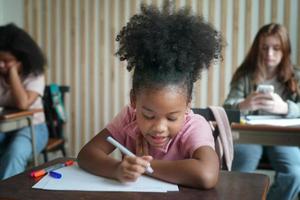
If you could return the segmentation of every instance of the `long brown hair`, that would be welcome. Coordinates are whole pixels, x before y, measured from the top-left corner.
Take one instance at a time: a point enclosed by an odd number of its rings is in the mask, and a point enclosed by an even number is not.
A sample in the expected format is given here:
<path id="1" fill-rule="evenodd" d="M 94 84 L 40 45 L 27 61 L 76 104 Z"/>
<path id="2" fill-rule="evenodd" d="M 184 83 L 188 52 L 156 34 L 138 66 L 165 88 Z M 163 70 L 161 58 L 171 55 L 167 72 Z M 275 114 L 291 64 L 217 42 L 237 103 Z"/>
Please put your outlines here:
<path id="1" fill-rule="evenodd" d="M 279 39 L 281 44 L 282 58 L 279 64 L 276 69 L 276 72 L 278 81 L 285 85 L 286 89 L 287 89 L 293 93 L 297 91 L 297 83 L 294 76 L 293 66 L 291 60 L 291 45 L 288 33 L 285 27 L 279 24 L 272 23 L 265 25 L 260 29 L 256 35 L 253 43 L 247 55 L 242 63 L 235 73 L 231 81 L 234 82 L 246 74 L 251 74 L 253 78 L 252 83 L 254 85 L 261 83 L 265 79 L 266 73 L 265 67 L 262 60 L 260 45 L 264 38 L 268 36 L 274 36 Z"/>

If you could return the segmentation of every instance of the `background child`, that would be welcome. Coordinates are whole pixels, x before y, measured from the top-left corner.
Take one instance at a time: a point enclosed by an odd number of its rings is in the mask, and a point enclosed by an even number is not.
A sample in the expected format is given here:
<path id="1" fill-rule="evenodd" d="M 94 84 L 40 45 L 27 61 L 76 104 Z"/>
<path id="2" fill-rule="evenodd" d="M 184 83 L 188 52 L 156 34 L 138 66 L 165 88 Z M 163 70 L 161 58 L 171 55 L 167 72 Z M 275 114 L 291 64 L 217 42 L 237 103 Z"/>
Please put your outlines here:
<path id="1" fill-rule="evenodd" d="M 127 67 L 129 71 L 134 69 L 130 98 L 131 104 L 123 109 L 104 129 L 82 148 L 78 156 L 79 166 L 88 171 L 97 175 L 110 177 L 124 182 L 134 181 L 145 172 L 145 168 L 150 164 L 154 171 L 150 176 L 174 183 L 200 188 L 213 188 L 217 182 L 219 170 L 218 158 L 214 150 L 214 139 L 209 125 L 205 119 L 189 110 L 192 97 L 193 84 L 199 77 L 201 70 L 209 67 L 212 60 L 220 58 L 221 44 L 220 34 L 198 16 L 191 15 L 189 9 L 183 9 L 177 12 L 171 10 L 171 5 L 166 4 L 161 12 L 155 7 L 141 6 L 141 14 L 134 15 L 116 38 L 120 43 L 120 47 L 117 53 L 121 60 L 127 60 Z M 107 136 L 111 136 L 139 157 L 133 157 L 125 156 L 121 162 L 107 155 L 116 148 L 106 141 Z"/>
<path id="2" fill-rule="evenodd" d="M 300 70 L 292 67 L 291 58 L 291 46 L 287 30 L 281 25 L 272 23 L 262 27 L 257 34 L 255 38 L 252 46 L 244 61 L 235 73 L 232 79 L 230 92 L 224 104 L 226 108 L 235 108 L 247 113 L 263 115 L 264 114 L 278 114 L 289 118 L 294 117 L 300 117 L 300 95 L 299 90 Z M 235 155 L 232 168 L 235 170 L 246 172 L 251 172 L 256 169 L 264 149 L 265 150 L 272 166 L 276 172 L 275 180 L 268 193 L 268 199 L 276 200 L 277 199 L 295 199 L 300 190 L 300 152 L 299 147 L 277 146 L 266 146 L 250 144 L 236 144 L 234 154 Z M 264 84 L 273 85 L 275 89 L 274 93 L 260 93 L 255 91 L 258 84 Z"/>
<path id="3" fill-rule="evenodd" d="M 23 110 L 43 107 L 41 97 L 43 95 L 45 84 L 44 71 L 45 59 L 39 47 L 25 31 L 17 27 L 13 23 L 0 27 L 0 106 L 14 108 L 23 109 Z M 30 129 L 26 127 L 10 133 L 0 133 L 0 179 L 4 179 L 24 171 L 28 161 L 31 158 L 32 150 Z M 34 115 L 33 118 L 33 122 L 35 131 L 36 147 L 37 152 L 41 152 L 46 145 L 48 140 L 48 131 L 45 122 L 44 114 L 42 112 Z"/>

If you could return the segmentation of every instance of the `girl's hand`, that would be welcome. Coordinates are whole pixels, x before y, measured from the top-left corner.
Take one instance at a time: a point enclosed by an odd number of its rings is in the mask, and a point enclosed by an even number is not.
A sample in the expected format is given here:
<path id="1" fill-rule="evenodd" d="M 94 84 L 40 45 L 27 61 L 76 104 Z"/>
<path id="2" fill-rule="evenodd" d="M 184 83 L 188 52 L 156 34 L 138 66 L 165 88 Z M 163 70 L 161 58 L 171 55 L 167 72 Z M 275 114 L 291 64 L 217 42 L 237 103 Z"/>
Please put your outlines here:
<path id="1" fill-rule="evenodd" d="M 286 102 L 284 102 L 280 96 L 278 94 L 274 93 L 263 93 L 253 92 L 243 101 L 239 104 L 239 108 L 242 110 L 247 110 L 251 111 L 260 110 L 271 113 L 276 114 L 287 114 L 288 110 L 288 106 Z"/>
<path id="2" fill-rule="evenodd" d="M 137 180 L 146 170 L 146 167 L 150 165 L 150 163 L 152 160 L 153 159 L 152 156 L 133 157 L 129 156 L 125 156 L 124 158 L 118 167 L 117 172 L 117 179 L 122 182 L 133 182 Z"/>
<path id="3" fill-rule="evenodd" d="M 272 98 L 270 100 L 266 101 L 263 107 L 261 110 L 271 113 L 278 114 L 287 114 L 288 112 L 288 104 L 284 101 L 282 99 L 279 95 L 275 93 L 271 93 L 270 95 Z"/>
<path id="4" fill-rule="evenodd" d="M 13 73 L 17 72 L 17 73 L 21 71 L 21 62 L 17 61 L 13 60 L 15 61 L 12 61 L 8 63 L 7 62 L 7 66 L 9 73 Z"/>
<path id="5" fill-rule="evenodd" d="M 3 75 L 7 73 L 7 69 L 4 61 L 0 61 L 0 75 Z"/>
<path id="6" fill-rule="evenodd" d="M 247 98 L 239 103 L 239 109 L 242 111 L 253 111 L 262 109 L 265 105 L 264 104 L 265 101 L 269 101 L 273 98 L 270 95 L 270 93 L 264 94 L 266 93 L 252 92 L 251 94 L 247 96 Z"/>
<path id="7" fill-rule="evenodd" d="M 0 61 L 0 74 L 5 75 L 15 73 L 17 73 L 21 71 L 21 62 L 14 60 L 8 62 Z"/>

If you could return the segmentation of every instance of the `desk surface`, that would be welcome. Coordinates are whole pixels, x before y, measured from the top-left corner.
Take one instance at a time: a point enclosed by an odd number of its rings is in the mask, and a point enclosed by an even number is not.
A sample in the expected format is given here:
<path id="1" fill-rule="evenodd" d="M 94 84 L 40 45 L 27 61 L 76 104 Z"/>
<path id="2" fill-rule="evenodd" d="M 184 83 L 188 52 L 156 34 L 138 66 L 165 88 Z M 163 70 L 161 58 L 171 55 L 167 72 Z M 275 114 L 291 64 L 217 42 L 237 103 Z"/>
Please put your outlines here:
<path id="1" fill-rule="evenodd" d="M 264 199 L 269 185 L 269 179 L 266 175 L 245 173 L 231 172 L 222 171 L 220 174 L 220 179 L 216 188 L 209 190 L 201 190 L 184 187 L 180 187 L 180 192 L 154 193 L 124 192 L 97 192 L 75 191 L 51 191 L 32 189 L 32 186 L 37 182 L 30 177 L 29 176 L 30 170 L 0 182 L 0 200 L 12 200 L 17 199 L 28 200 L 52 199 L 60 200 L 87 199 L 91 200 L 95 199 L 118 200 L 122 199 L 123 200 L 141 199 L 146 200 L 160 199 L 169 200 L 185 200 L 183 199 L 196 200 L 202 199 L 209 200 L 226 199 L 237 200 L 244 199 L 242 200 Z M 67 158 L 59 158 L 34 169 L 41 168 L 60 162 L 67 160 Z"/>
<path id="2" fill-rule="evenodd" d="M 238 139 L 234 142 L 239 143 L 246 143 L 268 145 L 281 145 L 300 146 L 300 127 L 298 126 L 287 126 L 283 127 L 283 126 L 260 125 L 254 125 L 244 124 L 232 123 L 231 126 L 233 134 L 233 135 L 237 135 Z"/>
<path id="3" fill-rule="evenodd" d="M 35 113 L 39 112 L 43 112 L 43 109 L 36 109 L 26 110 L 10 109 L 4 109 L 0 111 L 0 120 L 5 120 L 14 119 L 16 118 L 29 116 L 34 114 Z"/>
<path id="4" fill-rule="evenodd" d="M 268 132 L 270 131 L 275 132 L 288 132 L 299 133 L 300 135 L 300 126 L 283 126 L 265 125 L 254 125 L 248 124 L 232 123 L 231 128 L 233 129 L 255 131 L 260 131 L 262 130 Z"/>

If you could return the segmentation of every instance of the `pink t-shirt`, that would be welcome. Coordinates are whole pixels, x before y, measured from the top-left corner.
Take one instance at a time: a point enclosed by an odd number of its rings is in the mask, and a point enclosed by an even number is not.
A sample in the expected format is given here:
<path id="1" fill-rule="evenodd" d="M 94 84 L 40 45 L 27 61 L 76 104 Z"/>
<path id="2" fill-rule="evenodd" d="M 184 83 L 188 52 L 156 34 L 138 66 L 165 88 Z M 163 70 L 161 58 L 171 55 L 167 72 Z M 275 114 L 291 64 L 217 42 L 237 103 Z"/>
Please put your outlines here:
<path id="1" fill-rule="evenodd" d="M 26 91 L 33 91 L 39 94 L 38 98 L 36 99 L 30 107 L 30 109 L 36 109 L 43 108 L 42 99 L 43 94 L 45 86 L 45 79 L 44 75 L 39 75 L 41 76 L 29 76 L 25 79 L 21 81 Z M 2 76 L 0 76 L 0 106 L 3 107 L 14 107 L 13 100 L 10 87 L 4 80 Z M 34 114 L 32 123 L 37 124 L 45 122 L 45 117 L 43 112 L 41 112 Z"/>
<path id="2" fill-rule="evenodd" d="M 202 146 L 208 146 L 214 149 L 214 140 L 211 128 L 209 124 L 201 115 L 195 114 L 191 111 L 186 115 L 186 119 L 184 125 L 176 136 L 170 140 L 167 146 L 163 149 L 149 147 L 149 154 L 155 158 L 153 159 L 168 160 L 177 160 L 191 158 L 195 150 Z M 141 133 L 137 125 L 136 119 L 136 115 L 133 108 L 130 106 L 126 106 L 106 127 L 106 128 L 114 138 L 127 148 L 134 153 L 136 152 L 136 141 L 137 135 Z"/>

